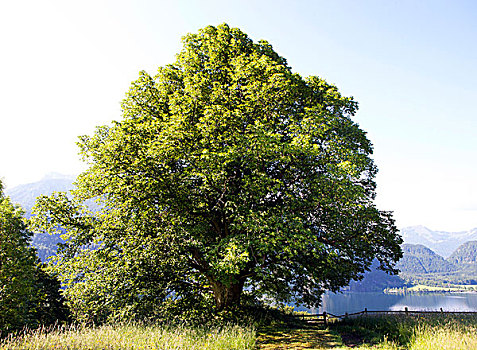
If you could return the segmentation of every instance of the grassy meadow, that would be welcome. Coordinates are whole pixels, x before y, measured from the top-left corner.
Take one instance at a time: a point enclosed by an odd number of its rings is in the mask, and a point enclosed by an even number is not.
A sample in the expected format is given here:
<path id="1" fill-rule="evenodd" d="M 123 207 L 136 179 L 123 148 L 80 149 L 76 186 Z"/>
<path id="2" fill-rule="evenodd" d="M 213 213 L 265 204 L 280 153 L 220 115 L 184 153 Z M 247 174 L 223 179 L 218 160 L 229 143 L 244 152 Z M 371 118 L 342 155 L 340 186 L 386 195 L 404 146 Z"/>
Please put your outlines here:
<path id="1" fill-rule="evenodd" d="M 189 349 L 206 350 L 232 349 L 243 350 L 256 349 L 256 335 L 254 329 L 235 326 L 227 326 L 220 328 L 214 328 L 168 327 L 132 325 L 107 325 L 98 327 L 74 327 L 58 328 L 51 330 L 41 329 L 34 331 L 26 331 L 15 337 L 11 336 L 0 342 L 0 349 L 13 349 L 38 350 L 42 349 L 95 350 L 137 349 L 146 350 L 160 349 L 164 350 L 168 349 L 175 350 Z"/>
<path id="2" fill-rule="evenodd" d="M 328 327 L 297 322 L 287 323 L 279 322 L 253 327 L 230 325 L 222 327 L 200 328 L 175 326 L 107 325 L 93 328 L 80 326 L 60 327 L 51 330 L 43 329 L 23 332 L 0 341 L 0 349 L 113 349 L 233 349 L 237 350 L 254 349 L 261 350 L 284 349 L 352 349 L 413 350 L 443 349 L 470 350 L 477 350 L 477 315 L 450 316 L 446 315 L 435 315 L 422 317 L 402 316 L 388 316 L 378 317 L 365 317 L 330 323 Z"/>

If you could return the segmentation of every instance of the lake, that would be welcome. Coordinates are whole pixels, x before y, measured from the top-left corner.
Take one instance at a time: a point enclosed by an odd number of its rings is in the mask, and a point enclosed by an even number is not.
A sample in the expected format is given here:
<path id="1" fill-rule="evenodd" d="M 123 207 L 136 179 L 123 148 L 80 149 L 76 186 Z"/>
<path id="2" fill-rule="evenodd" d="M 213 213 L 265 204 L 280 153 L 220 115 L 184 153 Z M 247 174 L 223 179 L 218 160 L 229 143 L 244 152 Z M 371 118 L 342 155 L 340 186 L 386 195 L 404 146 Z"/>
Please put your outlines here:
<path id="1" fill-rule="evenodd" d="M 439 311 L 441 308 L 445 311 L 473 311 L 477 312 L 477 293 L 437 293 L 403 294 L 365 293 L 330 293 L 323 296 L 322 300 L 322 304 L 318 310 L 307 310 L 314 313 L 318 311 L 320 314 L 324 311 L 336 315 L 342 315 L 346 313 L 353 313 L 363 311 L 366 307 L 369 311 L 378 310 L 389 310 L 393 311 L 402 310 L 406 307 L 410 310 Z M 302 308 L 295 308 L 298 310 L 305 310 Z"/>

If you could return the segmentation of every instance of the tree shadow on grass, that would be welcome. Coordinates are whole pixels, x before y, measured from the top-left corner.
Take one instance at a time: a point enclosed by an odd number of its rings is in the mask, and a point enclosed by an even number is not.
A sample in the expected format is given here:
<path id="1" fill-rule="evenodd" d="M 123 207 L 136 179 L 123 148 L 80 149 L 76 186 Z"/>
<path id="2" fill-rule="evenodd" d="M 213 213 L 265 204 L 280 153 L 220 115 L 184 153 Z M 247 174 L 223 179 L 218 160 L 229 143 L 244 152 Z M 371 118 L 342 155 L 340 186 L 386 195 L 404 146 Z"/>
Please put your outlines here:
<path id="1" fill-rule="evenodd" d="M 305 349 L 328 349 L 343 345 L 339 336 L 326 329 L 311 325 L 305 325 L 298 327 L 274 326 L 269 326 L 260 328 L 258 334 L 258 347 L 260 350 L 283 349 L 294 349 L 298 350 Z"/>

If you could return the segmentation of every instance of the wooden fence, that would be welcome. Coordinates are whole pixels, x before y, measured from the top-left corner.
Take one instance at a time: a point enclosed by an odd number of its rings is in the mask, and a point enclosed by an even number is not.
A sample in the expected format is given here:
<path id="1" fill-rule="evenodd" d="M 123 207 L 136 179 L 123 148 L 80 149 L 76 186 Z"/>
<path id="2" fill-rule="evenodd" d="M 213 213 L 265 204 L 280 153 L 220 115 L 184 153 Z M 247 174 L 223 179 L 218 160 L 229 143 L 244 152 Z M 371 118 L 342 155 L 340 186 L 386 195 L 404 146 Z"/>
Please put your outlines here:
<path id="1" fill-rule="evenodd" d="M 375 310 L 371 311 L 366 308 L 362 311 L 354 313 L 346 313 L 343 315 L 335 315 L 330 313 L 324 312 L 320 314 L 305 314 L 293 315 L 293 317 L 302 320 L 304 320 L 310 323 L 317 323 L 327 325 L 329 320 L 334 319 L 344 319 L 361 316 L 382 315 L 387 315 L 391 314 L 398 315 L 415 315 L 438 314 L 469 314 L 477 316 L 477 312 L 471 311 L 445 311 L 441 308 L 435 311 L 431 311 L 409 310 L 406 306 L 404 310 L 388 310 L 384 311 L 380 310 Z"/>

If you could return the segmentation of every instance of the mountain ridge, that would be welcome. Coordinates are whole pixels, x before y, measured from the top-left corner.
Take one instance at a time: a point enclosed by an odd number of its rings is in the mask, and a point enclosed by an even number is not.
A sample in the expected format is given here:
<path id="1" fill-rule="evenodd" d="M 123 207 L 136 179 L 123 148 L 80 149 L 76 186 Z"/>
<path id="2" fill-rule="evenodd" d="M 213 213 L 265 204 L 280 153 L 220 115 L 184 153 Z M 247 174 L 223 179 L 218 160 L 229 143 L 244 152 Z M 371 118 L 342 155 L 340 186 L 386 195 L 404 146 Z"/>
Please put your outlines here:
<path id="1" fill-rule="evenodd" d="M 57 173 L 48 174 L 40 180 L 35 182 L 19 185 L 5 190 L 6 195 L 9 196 L 12 202 L 21 206 L 25 212 L 28 218 L 31 214 L 31 210 L 35 203 L 37 197 L 43 195 L 50 196 L 54 191 L 70 192 L 74 187 L 73 183 L 75 179 L 75 176 L 64 175 Z"/>
<path id="2" fill-rule="evenodd" d="M 421 244 L 429 248 L 438 254 L 445 258 L 447 258 L 460 246 L 466 242 L 477 240 L 477 227 L 466 231 L 450 232 L 433 230 L 421 225 L 403 227 L 400 231 L 404 242 L 404 244 Z"/>

